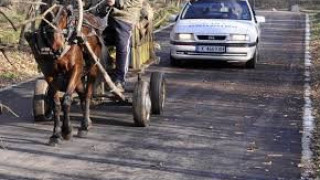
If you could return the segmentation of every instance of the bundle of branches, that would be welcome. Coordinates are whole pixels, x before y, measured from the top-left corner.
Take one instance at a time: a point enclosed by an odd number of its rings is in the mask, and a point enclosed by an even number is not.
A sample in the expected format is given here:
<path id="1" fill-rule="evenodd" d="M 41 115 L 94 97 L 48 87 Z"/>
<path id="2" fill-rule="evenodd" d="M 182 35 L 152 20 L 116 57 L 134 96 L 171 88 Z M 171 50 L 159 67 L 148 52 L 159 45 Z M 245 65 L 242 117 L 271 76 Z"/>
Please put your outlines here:
<path id="1" fill-rule="evenodd" d="M 154 28 L 158 28 L 168 20 L 170 14 L 177 14 L 181 8 L 174 5 L 170 6 L 167 6 L 161 3 L 158 3 L 153 5 L 155 7 L 153 8 L 158 10 L 154 12 L 154 18 L 153 20 Z"/>

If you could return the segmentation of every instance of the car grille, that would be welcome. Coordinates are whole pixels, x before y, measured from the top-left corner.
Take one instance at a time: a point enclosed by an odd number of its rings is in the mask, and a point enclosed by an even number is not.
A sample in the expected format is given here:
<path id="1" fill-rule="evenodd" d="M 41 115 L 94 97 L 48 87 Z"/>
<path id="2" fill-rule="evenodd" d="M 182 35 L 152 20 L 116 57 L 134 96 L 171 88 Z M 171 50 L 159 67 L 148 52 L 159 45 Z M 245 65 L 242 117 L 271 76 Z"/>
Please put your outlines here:
<path id="1" fill-rule="evenodd" d="M 198 55 L 202 56 L 201 55 L 205 56 L 209 55 L 216 56 L 247 56 L 247 53 L 218 53 L 202 52 L 186 51 L 178 51 L 175 53 L 183 55 Z"/>
<path id="2" fill-rule="evenodd" d="M 224 35 L 199 35 L 197 36 L 199 40 L 214 40 L 221 41 L 226 40 L 226 36 Z"/>

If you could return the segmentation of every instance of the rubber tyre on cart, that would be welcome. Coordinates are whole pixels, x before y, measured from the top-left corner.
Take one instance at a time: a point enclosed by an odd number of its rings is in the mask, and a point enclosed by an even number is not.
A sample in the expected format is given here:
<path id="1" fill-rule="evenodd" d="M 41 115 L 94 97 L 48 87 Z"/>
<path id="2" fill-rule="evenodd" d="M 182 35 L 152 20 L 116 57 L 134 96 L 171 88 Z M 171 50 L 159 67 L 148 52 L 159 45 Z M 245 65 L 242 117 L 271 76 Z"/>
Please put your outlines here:
<path id="1" fill-rule="evenodd" d="M 45 121 L 49 121 L 53 119 L 53 113 L 52 104 L 53 104 L 50 100 L 48 93 L 49 93 L 49 86 L 47 82 L 43 79 L 40 79 L 36 81 L 36 82 L 34 90 L 33 105 L 33 109 L 34 121 L 36 122 Z"/>
<path id="2" fill-rule="evenodd" d="M 133 102 L 132 100 L 133 106 L 133 114 L 135 125 L 139 127 L 146 127 L 148 126 L 150 122 L 151 106 L 151 101 L 149 93 L 149 83 L 145 81 L 140 80 L 136 85 L 134 90 L 133 97 Z"/>
<path id="3" fill-rule="evenodd" d="M 150 81 L 150 93 L 152 114 L 160 115 L 162 112 L 165 104 L 166 92 L 166 84 L 164 76 L 164 73 L 158 72 L 154 72 L 151 74 Z"/>

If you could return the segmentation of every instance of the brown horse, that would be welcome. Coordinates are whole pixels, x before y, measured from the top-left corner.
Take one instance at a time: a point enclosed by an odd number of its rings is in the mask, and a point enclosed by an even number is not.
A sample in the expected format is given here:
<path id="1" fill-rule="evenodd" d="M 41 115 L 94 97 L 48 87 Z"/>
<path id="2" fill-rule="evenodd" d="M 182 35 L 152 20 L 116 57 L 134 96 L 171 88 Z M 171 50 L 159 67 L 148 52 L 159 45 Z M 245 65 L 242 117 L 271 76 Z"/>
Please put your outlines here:
<path id="1" fill-rule="evenodd" d="M 92 124 L 90 117 L 90 103 L 92 96 L 96 79 L 99 75 L 99 71 L 95 63 L 91 60 L 91 56 L 86 52 L 86 48 L 79 42 L 84 40 L 89 42 L 91 48 L 97 56 L 102 60 L 104 60 L 104 45 L 99 35 L 100 33 L 98 27 L 101 27 L 97 18 L 91 14 L 84 14 L 84 23 L 82 27 L 82 33 L 84 38 L 79 39 L 76 34 L 75 25 L 77 18 L 72 12 L 72 9 L 69 9 L 63 6 L 60 6 L 53 9 L 52 13 L 48 13 L 45 17 L 46 21 L 42 21 L 39 27 L 39 33 L 41 34 L 41 38 L 50 49 L 53 54 L 51 59 L 43 60 L 43 62 L 39 64 L 41 69 L 50 88 L 48 93 L 53 100 L 54 120 L 54 125 L 53 134 L 50 138 L 49 145 L 57 145 L 62 139 L 69 140 L 72 136 L 72 127 L 69 115 L 71 103 L 72 103 L 72 95 L 75 91 L 79 95 L 83 112 L 83 118 L 78 133 L 79 137 L 85 137 Z M 64 91 L 65 93 L 61 102 L 57 91 Z M 60 118 L 61 110 L 65 114 L 62 122 Z"/>

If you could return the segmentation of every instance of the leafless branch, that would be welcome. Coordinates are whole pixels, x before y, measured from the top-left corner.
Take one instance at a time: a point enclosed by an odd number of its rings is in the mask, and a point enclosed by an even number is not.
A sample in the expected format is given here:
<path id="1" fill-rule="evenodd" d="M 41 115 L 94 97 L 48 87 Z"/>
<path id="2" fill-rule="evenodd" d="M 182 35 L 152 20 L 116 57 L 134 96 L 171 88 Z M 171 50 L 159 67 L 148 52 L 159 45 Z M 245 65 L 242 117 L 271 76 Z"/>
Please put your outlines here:
<path id="1" fill-rule="evenodd" d="M 2 14 L 5 18 L 8 22 L 9 20 L 9 22 L 14 30 L 17 31 L 17 29 L 14 24 L 10 19 L 4 12 L 0 10 L 0 14 Z"/>
<path id="2" fill-rule="evenodd" d="M 34 18 L 32 18 L 21 23 L 17 26 L 15 27 L 18 28 L 22 27 L 22 26 L 27 24 L 31 22 L 33 22 L 39 20 L 43 20 L 47 23 L 53 28 L 56 30 L 58 28 L 51 23 L 45 19 L 45 17 L 48 13 L 52 12 L 52 11 L 54 8 L 60 6 L 56 4 L 55 4 L 48 9 L 41 15 Z"/>
<path id="3" fill-rule="evenodd" d="M 10 107 L 6 106 L 1 103 L 0 104 L 0 115 L 2 115 L 5 111 L 9 113 L 18 118 L 19 117 L 21 117 L 13 111 Z"/>
<path id="4" fill-rule="evenodd" d="M 47 3 L 41 2 L 36 2 L 21 0 L 12 0 L 12 3 L 23 3 L 27 4 L 42 5 L 47 5 Z"/>

